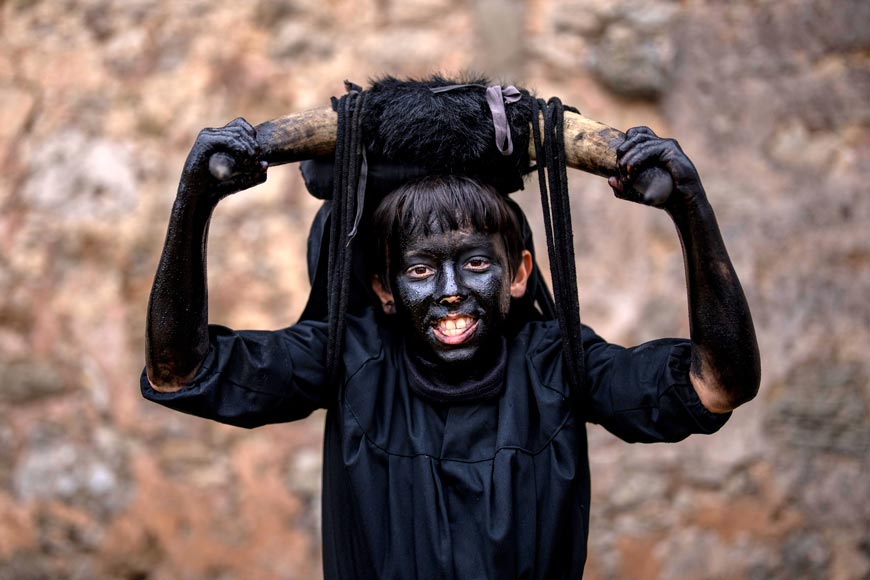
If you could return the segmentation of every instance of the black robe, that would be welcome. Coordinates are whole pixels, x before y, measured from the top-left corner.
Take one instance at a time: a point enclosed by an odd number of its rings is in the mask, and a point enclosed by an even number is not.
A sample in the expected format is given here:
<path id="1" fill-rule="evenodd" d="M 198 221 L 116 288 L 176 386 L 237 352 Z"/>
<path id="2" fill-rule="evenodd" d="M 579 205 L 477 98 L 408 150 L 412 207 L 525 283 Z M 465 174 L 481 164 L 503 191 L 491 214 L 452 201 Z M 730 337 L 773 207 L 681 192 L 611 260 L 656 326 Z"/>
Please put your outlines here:
<path id="1" fill-rule="evenodd" d="M 325 388 L 326 323 L 307 321 L 280 331 L 235 331 L 211 325 L 211 350 L 191 386 L 172 394 L 154 392 L 143 372 L 141 386 L 144 397 L 177 410 L 243 427 L 297 420 L 320 408 L 327 408 L 323 482 L 323 550 L 325 579 L 532 579 L 580 578 L 586 558 L 590 493 L 585 421 L 598 423 L 628 442 L 678 441 L 693 433 L 714 433 L 731 414 L 716 415 L 703 408 L 688 379 L 690 345 L 686 340 L 662 339 L 628 349 L 606 343 L 586 326 L 583 331 L 587 375 L 582 393 L 570 393 L 563 372 L 561 340 L 556 322 L 530 322 L 508 341 L 506 379 L 501 395 L 485 402 L 448 405 L 431 404 L 408 388 L 402 338 L 368 312 L 360 317 L 349 317 L 344 358 L 346 377 L 338 389 Z"/>

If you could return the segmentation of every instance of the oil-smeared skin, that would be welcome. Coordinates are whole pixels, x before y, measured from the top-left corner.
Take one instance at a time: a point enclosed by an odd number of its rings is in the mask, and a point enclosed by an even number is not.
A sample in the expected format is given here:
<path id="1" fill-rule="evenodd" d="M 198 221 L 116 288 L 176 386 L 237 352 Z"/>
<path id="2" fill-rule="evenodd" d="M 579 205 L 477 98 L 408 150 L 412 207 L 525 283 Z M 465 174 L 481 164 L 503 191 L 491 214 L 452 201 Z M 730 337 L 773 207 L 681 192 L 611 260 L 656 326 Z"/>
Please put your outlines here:
<path id="1" fill-rule="evenodd" d="M 242 119 L 236 119 L 220 129 L 203 129 L 198 136 L 186 160 L 171 214 L 165 243 L 150 296 L 146 325 L 146 369 L 150 381 L 156 390 L 174 391 L 183 387 L 196 373 L 208 350 L 208 324 L 206 262 L 207 234 L 211 215 L 218 202 L 226 196 L 264 182 L 268 164 L 262 160 L 254 128 Z M 234 158 L 237 176 L 220 183 L 209 173 L 208 164 L 210 156 L 217 151 L 226 152 Z"/>
<path id="2" fill-rule="evenodd" d="M 658 137 L 647 127 L 637 127 L 626 131 L 626 141 L 617 148 L 618 175 L 608 180 L 617 197 L 643 203 L 630 186 L 644 169 L 655 166 L 665 169 L 673 177 L 674 189 L 662 207 L 674 221 L 682 244 L 686 273 L 692 347 L 690 379 L 705 407 L 714 412 L 725 412 L 753 398 L 757 393 L 760 381 L 760 357 L 750 310 L 725 246 L 713 211 L 694 165 L 683 152 L 676 141 Z"/>
<path id="3" fill-rule="evenodd" d="M 486 360 L 488 347 L 496 346 L 509 310 L 511 297 L 509 263 L 501 236 L 494 234 L 458 230 L 402 241 L 396 272 L 392 282 L 395 293 L 398 320 L 405 325 L 414 347 L 420 355 L 445 366 L 445 371 L 461 372 L 470 365 Z M 476 326 L 472 335 L 460 344 L 449 345 L 438 339 L 435 327 L 441 320 L 454 315 L 467 315 L 474 319 Z"/>

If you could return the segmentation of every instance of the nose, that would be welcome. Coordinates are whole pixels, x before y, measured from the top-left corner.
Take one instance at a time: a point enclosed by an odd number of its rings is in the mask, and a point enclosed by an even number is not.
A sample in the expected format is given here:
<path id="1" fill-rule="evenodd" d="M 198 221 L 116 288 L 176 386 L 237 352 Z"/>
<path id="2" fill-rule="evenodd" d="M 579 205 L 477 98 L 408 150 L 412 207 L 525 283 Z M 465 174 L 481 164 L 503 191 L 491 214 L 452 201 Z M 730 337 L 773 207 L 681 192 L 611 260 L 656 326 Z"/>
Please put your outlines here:
<path id="1" fill-rule="evenodd" d="M 453 304 L 461 302 L 464 298 L 464 294 L 458 281 L 455 270 L 452 265 L 448 265 L 438 276 L 436 291 L 436 299 L 439 304 Z"/>

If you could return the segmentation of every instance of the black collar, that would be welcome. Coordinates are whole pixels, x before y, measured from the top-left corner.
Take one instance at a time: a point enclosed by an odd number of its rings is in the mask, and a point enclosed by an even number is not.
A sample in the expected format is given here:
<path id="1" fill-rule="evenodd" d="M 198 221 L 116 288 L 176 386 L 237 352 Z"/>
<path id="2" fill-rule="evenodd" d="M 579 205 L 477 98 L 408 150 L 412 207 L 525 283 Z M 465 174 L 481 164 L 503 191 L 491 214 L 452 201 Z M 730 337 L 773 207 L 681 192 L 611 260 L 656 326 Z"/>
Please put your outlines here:
<path id="1" fill-rule="evenodd" d="M 507 358 L 506 340 L 502 337 L 499 347 L 492 357 L 493 365 L 484 365 L 488 370 L 481 376 L 467 375 L 463 377 L 447 377 L 436 364 L 424 359 L 410 350 L 406 345 L 402 350 L 408 373 L 409 386 L 415 394 L 431 402 L 445 404 L 476 402 L 493 398 L 501 393 L 504 381 Z"/>

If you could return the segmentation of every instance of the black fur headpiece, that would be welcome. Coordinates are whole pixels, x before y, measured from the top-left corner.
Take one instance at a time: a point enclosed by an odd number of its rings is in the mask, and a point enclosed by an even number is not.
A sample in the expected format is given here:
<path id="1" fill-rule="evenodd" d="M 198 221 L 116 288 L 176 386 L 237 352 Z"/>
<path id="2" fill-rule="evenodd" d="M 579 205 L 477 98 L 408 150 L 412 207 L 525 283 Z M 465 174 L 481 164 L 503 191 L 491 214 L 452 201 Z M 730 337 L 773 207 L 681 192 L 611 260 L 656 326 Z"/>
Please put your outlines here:
<path id="1" fill-rule="evenodd" d="M 373 163 L 382 162 L 422 167 L 427 174 L 441 173 L 466 175 L 489 183 L 502 193 L 510 193 L 523 187 L 522 177 L 529 171 L 529 157 L 530 121 L 532 112 L 531 95 L 521 89 L 522 97 L 517 102 L 506 105 L 505 110 L 514 145 L 512 155 L 505 156 L 497 148 L 492 112 L 486 100 L 485 88 L 492 84 L 487 78 L 474 78 L 455 81 L 435 76 L 428 80 L 400 81 L 390 76 L 374 82 L 367 93 L 363 122 L 363 137 L 369 158 Z M 431 88 L 458 86 L 450 91 L 434 93 Z"/>
<path id="2" fill-rule="evenodd" d="M 484 92 L 492 82 L 484 77 L 473 77 L 456 80 L 436 75 L 427 80 L 400 80 L 389 76 L 374 81 L 366 91 L 365 106 L 361 114 L 362 139 L 368 164 L 366 194 L 368 198 L 379 199 L 409 179 L 434 174 L 461 174 L 488 183 L 503 195 L 523 189 L 523 177 L 530 171 L 529 144 L 533 97 L 525 89 L 519 89 L 521 96 L 518 101 L 504 106 L 513 145 L 513 153 L 504 156 L 497 148 L 493 117 Z M 332 198 L 334 157 L 303 161 L 302 170 L 308 189 L 316 198 L 328 199 Z M 430 89 L 456 87 L 437 94 Z"/>

